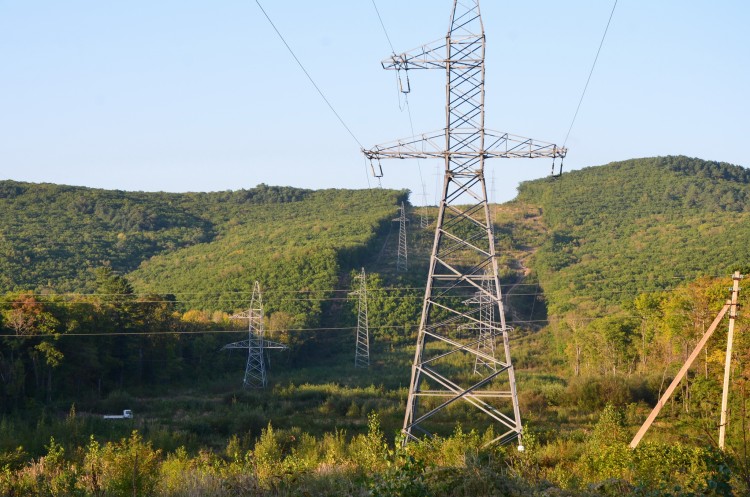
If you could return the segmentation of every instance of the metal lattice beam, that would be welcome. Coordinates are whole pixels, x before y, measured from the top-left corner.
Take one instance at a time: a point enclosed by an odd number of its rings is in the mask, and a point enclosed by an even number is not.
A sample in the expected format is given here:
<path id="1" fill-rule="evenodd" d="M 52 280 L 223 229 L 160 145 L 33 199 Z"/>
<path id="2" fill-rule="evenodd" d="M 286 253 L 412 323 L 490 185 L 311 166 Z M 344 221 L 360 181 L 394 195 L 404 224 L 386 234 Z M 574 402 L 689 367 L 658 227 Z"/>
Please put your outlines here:
<path id="1" fill-rule="evenodd" d="M 419 434 L 431 434 L 445 426 L 445 418 L 451 419 L 451 406 L 457 402 L 466 402 L 484 415 L 497 436 L 493 441 L 504 443 L 521 438 L 522 428 L 510 352 L 508 334 L 498 276 L 498 266 L 487 196 L 484 172 L 485 158 L 512 158 L 565 157 L 566 149 L 553 144 L 484 129 L 485 39 L 478 0 L 454 0 L 450 28 L 445 38 L 383 61 L 383 67 L 390 70 L 441 69 L 446 71 L 446 120 L 444 129 L 377 146 L 362 152 L 372 161 L 384 159 L 439 158 L 444 161 L 444 181 L 418 334 L 403 428 L 406 440 L 418 438 Z M 472 309 L 466 302 L 473 294 L 488 300 L 499 322 L 489 324 L 476 307 Z M 463 337 L 462 329 L 471 326 L 486 326 L 479 339 Z M 499 360 L 486 344 L 502 336 L 503 354 Z M 487 375 L 476 382 L 476 375 L 463 373 L 472 368 L 484 371 Z"/>
<path id="2" fill-rule="evenodd" d="M 463 302 L 466 304 L 473 304 L 477 306 L 479 317 L 479 323 L 470 323 L 461 328 L 477 332 L 478 337 L 477 350 L 493 358 L 495 357 L 495 344 L 496 340 L 494 310 L 494 301 L 491 296 L 492 290 L 491 284 L 492 280 L 490 275 L 484 279 L 482 286 L 484 291 L 475 293 L 475 296 Z M 482 356 L 476 355 L 473 374 L 483 376 L 486 371 L 497 372 L 497 364 L 493 361 L 487 361 Z M 509 327 L 508 332 L 513 330 Z"/>

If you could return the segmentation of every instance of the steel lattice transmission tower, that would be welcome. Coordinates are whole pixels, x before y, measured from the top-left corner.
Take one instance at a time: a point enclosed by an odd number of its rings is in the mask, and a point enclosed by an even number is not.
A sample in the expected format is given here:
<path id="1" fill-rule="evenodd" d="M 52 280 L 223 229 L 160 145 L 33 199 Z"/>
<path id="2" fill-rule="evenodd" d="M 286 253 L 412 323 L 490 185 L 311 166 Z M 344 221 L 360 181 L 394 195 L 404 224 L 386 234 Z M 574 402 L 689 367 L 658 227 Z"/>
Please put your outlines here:
<path id="1" fill-rule="evenodd" d="M 426 187 L 424 183 L 422 183 L 422 202 L 423 206 L 420 212 L 420 228 L 424 229 L 429 226 L 429 215 L 425 211 L 427 204 L 427 198 Z"/>
<path id="2" fill-rule="evenodd" d="M 249 310 L 230 316 L 230 319 L 247 319 L 249 324 L 248 339 L 226 345 L 221 349 L 248 349 L 248 355 L 243 383 L 243 388 L 264 388 L 267 384 L 267 374 L 264 355 L 266 349 L 287 349 L 286 345 L 270 341 L 264 339 L 263 309 L 262 298 L 259 282 L 255 281 Z"/>
<path id="3" fill-rule="evenodd" d="M 397 272 L 406 272 L 408 268 L 408 258 L 407 235 L 407 221 L 405 208 L 405 204 L 403 201 L 401 204 L 399 217 L 393 221 L 399 221 L 399 237 L 397 257 Z"/>
<path id="4" fill-rule="evenodd" d="M 369 367 L 369 333 L 368 316 L 367 295 L 366 274 L 363 267 L 360 274 L 355 277 L 355 282 L 359 282 L 359 287 L 357 291 L 353 292 L 352 295 L 356 295 L 358 299 L 357 306 L 358 316 L 356 336 L 355 357 L 355 367 L 361 368 L 365 368 Z"/>
<path id="5" fill-rule="evenodd" d="M 478 323 L 470 323 L 465 329 L 477 331 L 478 337 L 476 349 L 484 354 L 475 356 L 474 370 L 474 374 L 482 376 L 488 371 L 491 373 L 497 372 L 497 362 L 495 359 L 495 344 L 496 340 L 495 325 L 495 311 L 494 299 L 491 297 L 492 293 L 492 280 L 491 275 L 488 275 L 482 283 L 483 288 L 483 292 L 477 292 L 474 297 L 465 301 L 466 304 L 476 304 L 478 307 Z M 492 361 L 486 360 L 483 355 L 493 357 Z M 509 326 L 507 331 L 513 331 Z"/>
<path id="6" fill-rule="evenodd" d="M 498 274 L 497 261 L 491 226 L 484 171 L 485 158 L 553 158 L 566 156 L 566 148 L 484 128 L 485 39 L 478 0 L 454 0 L 449 30 L 445 38 L 399 55 L 393 55 L 381 63 L 388 70 L 441 69 L 446 73 L 446 121 L 444 129 L 374 147 L 363 152 L 371 161 L 389 158 L 436 158 L 444 160 L 444 179 L 413 365 L 403 428 L 405 440 L 416 439 L 420 433 L 431 435 L 451 414 L 450 407 L 457 401 L 464 401 L 483 413 L 497 436 L 492 442 L 506 443 L 521 436 L 522 428 Z M 476 291 L 493 300 L 500 321 L 492 326 L 492 337 L 501 336 L 504 350 L 500 360 L 492 356 L 480 347 L 480 340 L 462 338 L 459 333 L 460 326 L 480 321 L 463 302 Z M 495 367 L 476 383 L 476 376 L 463 373 L 461 366 L 470 371 L 478 358 Z M 487 277 L 490 281 L 489 291 L 483 283 Z"/>
<path id="7" fill-rule="evenodd" d="M 429 223 L 429 215 L 428 217 L 425 213 L 421 213 L 420 216 L 420 226 L 421 228 L 425 228 L 428 227 Z"/>

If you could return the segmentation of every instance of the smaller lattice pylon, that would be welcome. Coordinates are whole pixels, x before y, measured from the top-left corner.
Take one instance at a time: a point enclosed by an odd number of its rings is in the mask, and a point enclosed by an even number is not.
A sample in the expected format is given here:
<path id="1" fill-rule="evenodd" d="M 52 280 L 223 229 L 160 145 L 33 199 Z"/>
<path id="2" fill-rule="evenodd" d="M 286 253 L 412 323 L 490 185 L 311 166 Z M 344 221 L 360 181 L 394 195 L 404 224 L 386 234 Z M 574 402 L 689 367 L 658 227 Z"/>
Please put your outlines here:
<path id="1" fill-rule="evenodd" d="M 428 214 L 426 213 L 427 199 L 426 186 L 424 182 L 422 184 L 422 199 L 423 207 L 420 213 L 420 228 L 424 229 L 428 227 L 430 223 Z"/>
<path id="2" fill-rule="evenodd" d="M 408 268 L 407 230 L 406 225 L 407 227 L 408 220 L 406 217 L 405 203 L 402 201 L 400 209 L 400 216 L 392 220 L 399 223 L 399 237 L 397 258 L 397 262 L 396 266 L 397 272 L 406 272 Z"/>
<path id="3" fill-rule="evenodd" d="M 358 318 L 357 323 L 355 353 L 355 367 L 360 368 L 365 368 L 369 367 L 369 334 L 368 315 L 367 296 L 366 275 L 365 270 L 363 267 L 360 274 L 355 277 L 355 282 L 359 283 L 358 289 L 350 294 L 357 297 L 357 312 Z"/>
<path id="4" fill-rule="evenodd" d="M 495 337 L 502 334 L 502 330 L 495 325 L 495 302 L 492 296 L 492 280 L 489 274 L 486 278 L 482 283 L 482 291 L 477 291 L 473 298 L 464 301 L 464 304 L 476 304 L 478 307 L 478 321 L 466 325 L 460 326 L 460 329 L 472 330 L 478 332 L 478 340 L 476 343 L 476 350 L 482 353 L 482 355 L 475 355 L 474 374 L 482 375 L 488 371 L 493 373 L 497 371 L 496 361 L 487 359 L 486 357 L 495 358 Z M 510 327 L 506 327 L 507 331 L 511 331 Z"/>
<path id="5" fill-rule="evenodd" d="M 286 345 L 264 339 L 263 306 L 259 283 L 255 281 L 250 307 L 247 311 L 233 315 L 229 319 L 248 319 L 248 339 L 224 345 L 221 350 L 236 349 L 248 349 L 248 355 L 243 383 L 243 388 L 264 388 L 267 384 L 267 373 L 264 356 L 266 349 L 287 349 Z"/>

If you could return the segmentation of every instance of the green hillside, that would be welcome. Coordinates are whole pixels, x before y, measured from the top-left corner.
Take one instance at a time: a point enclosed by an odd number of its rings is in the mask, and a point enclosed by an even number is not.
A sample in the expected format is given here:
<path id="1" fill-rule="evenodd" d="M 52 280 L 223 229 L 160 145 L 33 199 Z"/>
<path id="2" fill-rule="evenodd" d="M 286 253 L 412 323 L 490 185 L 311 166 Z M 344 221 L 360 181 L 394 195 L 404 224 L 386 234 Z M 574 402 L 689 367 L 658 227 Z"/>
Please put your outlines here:
<path id="1" fill-rule="evenodd" d="M 232 243 L 244 236 L 249 243 L 241 248 L 248 254 L 256 253 L 267 238 L 275 249 L 262 255 L 300 253 L 301 246 L 334 250 L 351 250 L 371 237 L 381 218 L 393 213 L 403 193 L 385 190 L 316 192 L 288 187 L 270 187 L 262 184 L 253 189 L 224 192 L 175 194 L 114 191 L 69 186 L 1 181 L 0 186 L 0 291 L 22 290 L 85 291 L 93 289 L 94 276 L 91 270 L 106 264 L 122 274 L 130 272 L 154 255 L 172 252 L 186 247 L 207 246 L 221 254 L 222 243 Z M 259 224 L 273 223 L 275 218 L 277 234 L 273 234 Z M 348 226 L 336 230 L 341 222 Z M 362 222 L 349 222 L 360 217 Z M 184 265 L 176 271 L 184 273 Z"/>
<path id="2" fill-rule="evenodd" d="M 558 178 L 532 181 L 521 184 L 518 200 L 541 207 L 549 235 L 535 255 L 533 265 L 543 286 L 552 314 L 567 311 L 585 303 L 602 309 L 630 302 L 640 293 L 669 288 L 703 275 L 727 276 L 735 266 L 748 264 L 750 256 L 750 171 L 738 166 L 683 157 L 661 157 L 629 160 L 567 173 Z"/>
<path id="3" fill-rule="evenodd" d="M 186 308 L 234 310 L 247 301 L 255 280 L 262 281 L 267 314 L 282 312 L 285 325 L 298 328 L 317 324 L 322 302 L 339 284 L 339 278 L 347 276 L 349 270 L 365 263 L 376 255 L 378 248 L 373 244 L 376 234 L 390 224 L 403 193 L 381 190 L 348 191 L 344 190 L 324 190 L 311 193 L 301 202 L 256 205 L 248 208 L 211 241 L 161 254 L 146 261 L 129 277 L 137 289 L 147 292 L 175 294 Z"/>

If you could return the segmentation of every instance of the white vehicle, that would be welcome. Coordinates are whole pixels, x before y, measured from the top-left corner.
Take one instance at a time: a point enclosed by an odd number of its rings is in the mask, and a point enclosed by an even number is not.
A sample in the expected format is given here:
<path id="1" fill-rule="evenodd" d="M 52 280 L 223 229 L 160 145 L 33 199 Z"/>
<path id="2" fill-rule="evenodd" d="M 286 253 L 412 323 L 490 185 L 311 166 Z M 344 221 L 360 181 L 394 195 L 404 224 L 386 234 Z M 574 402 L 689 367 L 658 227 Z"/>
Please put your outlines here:
<path id="1" fill-rule="evenodd" d="M 128 409 L 124 409 L 122 415 L 104 415 L 103 418 L 106 419 L 132 419 L 133 417 L 132 410 Z"/>

